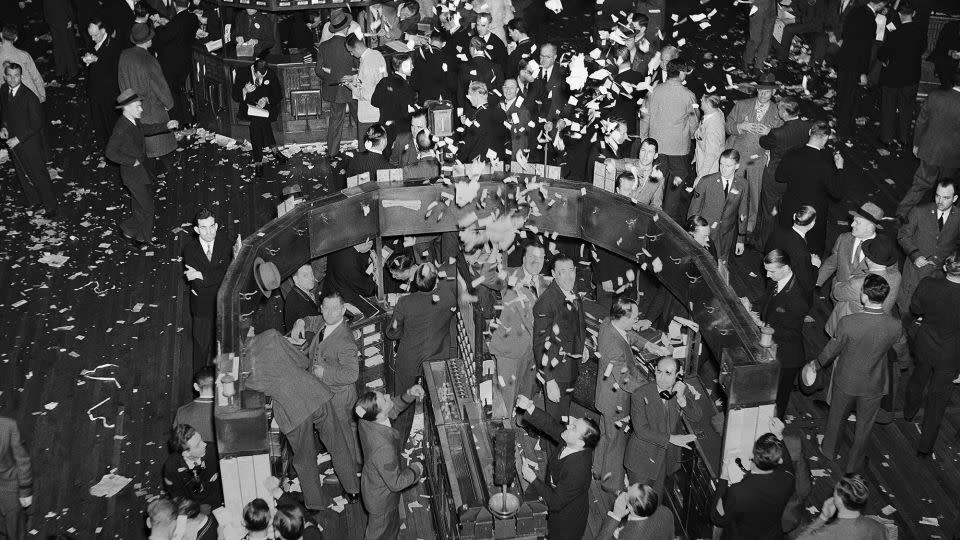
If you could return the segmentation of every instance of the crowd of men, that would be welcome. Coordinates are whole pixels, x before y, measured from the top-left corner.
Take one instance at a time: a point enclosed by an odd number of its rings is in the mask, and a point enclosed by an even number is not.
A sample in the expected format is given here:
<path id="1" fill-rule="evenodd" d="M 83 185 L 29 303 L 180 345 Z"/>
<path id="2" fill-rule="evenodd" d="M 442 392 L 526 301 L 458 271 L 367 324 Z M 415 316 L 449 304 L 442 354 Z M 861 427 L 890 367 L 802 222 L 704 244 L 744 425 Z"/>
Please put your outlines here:
<path id="1" fill-rule="evenodd" d="M 794 20 L 775 38 L 776 1 L 754 0 L 741 64 L 753 96 L 728 105 L 704 65 L 671 30 L 666 1 L 606 2 L 599 10 L 591 43 L 582 50 L 544 39 L 545 6 L 504 2 L 476 11 L 469 5 L 380 2 L 354 16 L 347 10 L 289 15 L 275 34 L 257 9 L 231 10 L 195 0 L 106 0 L 87 3 L 44 1 L 57 77 L 70 80 L 85 71 L 91 128 L 131 195 L 131 215 L 118 229 L 135 248 L 153 243 L 153 177 L 168 171 L 177 142 L 171 130 L 194 121 L 187 89 L 194 43 L 218 39 L 253 49 L 250 68 L 238 70 L 231 93 L 248 122 L 256 174 L 272 159 L 283 161 L 272 130 L 285 98 L 281 80 L 266 58 L 271 51 L 315 50 L 316 70 L 328 119 L 326 155 L 334 166 L 335 186 L 347 177 L 402 167 L 405 178 L 434 178 L 451 162 L 543 163 L 560 167 L 562 178 L 591 183 L 596 174 L 616 178 L 616 193 L 664 210 L 711 254 L 723 276 L 749 246 L 761 252 L 769 288 L 756 306 L 743 299 L 759 326 L 772 328 L 781 367 L 775 411 L 784 419 L 794 388 L 808 389 L 830 405 L 821 456 L 846 472 L 817 520 L 798 533 L 803 538 L 885 538 L 883 527 L 863 515 L 868 489 L 862 476 L 866 443 L 875 422 L 890 422 L 899 370 L 912 368 L 903 416 L 910 421 L 923 409 L 918 457 L 930 458 L 960 367 L 960 216 L 955 210 L 960 146 L 960 30 L 948 24 L 930 57 L 944 87 L 930 92 L 913 121 L 926 33 L 924 15 L 908 0 L 797 1 Z M 684 367 L 665 346 L 640 336 L 653 322 L 642 318 L 636 289 L 621 278 L 644 272 L 601 252 L 594 267 L 596 296 L 610 310 L 596 337 L 601 372 L 596 391 L 600 421 L 570 416 L 571 394 L 588 338 L 575 260 L 535 241 L 516 246 L 514 267 L 468 250 L 467 272 L 488 277 L 470 285 L 447 279 L 453 272 L 407 252 L 380 262 L 369 241 L 329 255 L 321 272 L 305 264 L 286 286 L 283 332 L 259 334 L 249 348 L 261 362 L 246 384 L 271 396 L 276 420 L 291 447 L 303 501 L 277 488 L 275 514 L 260 498 L 247 504 L 241 524 L 248 538 L 315 538 L 327 500 L 322 493 L 314 432 L 318 431 L 348 502 L 362 501 L 370 516 L 366 538 L 396 538 L 398 494 L 423 476 L 422 464 L 404 466 L 399 454 L 410 435 L 420 365 L 445 354 L 452 310 L 461 291 L 499 299 L 489 346 L 504 384 L 502 414 L 542 437 L 550 458 L 543 475 L 524 465 L 522 475 L 549 508 L 549 538 L 582 538 L 586 526 L 592 479 L 617 498 L 600 536 L 674 538 L 673 519 L 662 502 L 666 482 L 695 436 L 681 432 L 681 417 L 698 420 L 704 397 L 681 380 Z M 201 210 L 182 254 L 189 287 L 196 399 L 177 412 L 163 475 L 164 496 L 148 507 L 151 538 L 216 538 L 219 525 L 211 511 L 223 504 L 212 419 L 215 294 L 237 246 L 209 210 Z M 810 489 L 802 453 L 775 418 L 769 433 L 757 438 L 749 465 L 729 464 L 711 516 L 727 538 L 778 538 L 802 525 L 796 513 Z M 29 206 L 55 220 L 58 211 L 57 191 L 48 174 L 43 111 L 45 84 L 31 56 L 15 46 L 21 31 L 15 10 L 4 14 L 0 52 L 5 84 L 0 90 L 0 127 Z M 826 223 L 830 205 L 845 195 L 846 160 L 840 151 L 855 133 L 863 89 L 879 87 L 880 146 L 921 160 L 893 221 L 876 204 L 861 199 L 850 213 L 852 228 L 828 247 Z M 402 294 L 385 337 L 398 343 L 389 392 L 357 395 L 358 347 L 344 319 L 350 303 L 377 290 L 366 269 L 372 261 L 386 270 Z M 0 422 L 0 510 L 8 538 L 21 538 L 19 508 L 31 506 L 31 466 L 14 421 Z M 835 119 L 801 117 L 799 100 L 783 91 L 772 70 L 796 55 L 795 35 L 812 51 L 800 67 L 814 92 L 826 89 L 836 97 Z M 829 295 L 834 307 L 825 329 L 829 342 L 821 352 L 804 350 L 803 328 L 818 294 Z M 453 111 L 452 133 L 432 134 L 427 116 L 438 107 Z M 264 294 L 281 287 L 278 271 L 267 262 L 254 269 Z M 849 411 L 857 413 L 854 439 L 841 464 L 835 462 Z M 383 57 L 379 45 L 415 34 L 416 49 Z M 659 359 L 649 380 L 634 360 L 634 348 Z M 663 324 L 669 320 L 665 310 L 644 315 Z M 341 141 L 357 138 L 359 148 L 347 151 Z"/>

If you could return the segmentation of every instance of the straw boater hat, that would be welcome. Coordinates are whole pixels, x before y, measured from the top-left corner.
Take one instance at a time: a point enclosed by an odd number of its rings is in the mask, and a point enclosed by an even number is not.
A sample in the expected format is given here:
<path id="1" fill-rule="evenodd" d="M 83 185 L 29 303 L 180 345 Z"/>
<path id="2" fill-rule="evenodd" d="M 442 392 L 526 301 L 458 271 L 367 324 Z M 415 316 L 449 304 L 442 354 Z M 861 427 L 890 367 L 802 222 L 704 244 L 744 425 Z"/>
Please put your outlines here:
<path id="1" fill-rule="evenodd" d="M 254 263 L 254 275 L 256 284 L 263 295 L 267 297 L 271 296 L 273 290 L 277 289 L 280 285 L 281 279 L 280 274 L 275 264 L 271 262 L 265 262 L 261 257 L 257 257 Z"/>
<path id="2" fill-rule="evenodd" d="M 330 30 L 333 34 L 339 32 L 349 27 L 352 20 L 349 14 L 344 11 L 336 11 L 331 15 L 330 22 Z"/>
<path id="3" fill-rule="evenodd" d="M 152 40 L 154 36 L 154 31 L 152 27 L 145 23 L 135 23 L 131 29 L 130 34 L 130 41 L 136 45 L 142 44 Z"/>
<path id="4" fill-rule="evenodd" d="M 866 202 L 860 207 L 854 210 L 849 211 L 850 216 L 860 216 L 874 223 L 879 230 L 883 228 L 881 223 L 884 217 L 884 213 L 882 209 L 874 203 L 870 202 Z"/>
<path id="5" fill-rule="evenodd" d="M 141 100 L 140 96 L 131 89 L 125 89 L 116 99 L 116 108 L 122 108 L 131 103 Z"/>

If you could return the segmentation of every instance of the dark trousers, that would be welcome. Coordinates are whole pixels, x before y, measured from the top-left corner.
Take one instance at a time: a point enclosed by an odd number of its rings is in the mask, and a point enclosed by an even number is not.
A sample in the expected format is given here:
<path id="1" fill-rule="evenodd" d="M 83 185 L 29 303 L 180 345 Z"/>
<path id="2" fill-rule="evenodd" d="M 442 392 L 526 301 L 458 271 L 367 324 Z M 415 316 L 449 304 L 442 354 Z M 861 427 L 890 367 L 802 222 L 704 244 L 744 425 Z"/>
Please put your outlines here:
<path id="1" fill-rule="evenodd" d="M 651 478 L 646 475 L 642 475 L 629 468 L 625 468 L 628 481 L 631 485 L 637 483 L 649 485 L 658 495 L 663 496 L 664 492 L 665 481 L 667 474 L 666 467 L 666 463 L 661 463 L 657 469 L 657 478 Z"/>
<path id="2" fill-rule="evenodd" d="M 392 425 L 398 432 L 400 436 L 400 446 L 402 450 L 405 446 L 410 433 L 416 409 L 416 404 L 411 404 L 393 420 Z M 390 388 L 391 395 L 397 396 L 401 396 L 412 386 L 416 383 L 418 375 L 408 375 L 395 372 L 393 375 L 392 388 Z"/>
<path id="3" fill-rule="evenodd" d="M 153 199 L 152 184 L 138 180 L 130 181 L 124 178 L 124 184 L 130 193 L 132 215 L 119 225 L 124 234 L 142 242 L 151 242 L 155 208 Z M 145 173 L 146 167 L 141 163 L 138 167 L 143 168 Z"/>
<path id="4" fill-rule="evenodd" d="M 687 191 L 690 167 L 689 155 L 664 155 L 666 168 L 664 175 L 665 189 L 662 209 L 679 224 L 685 223 L 690 201 L 690 196 Z M 679 177 L 682 181 L 678 187 L 673 184 L 675 177 Z"/>
<path id="5" fill-rule="evenodd" d="M 918 355 L 916 359 L 916 367 L 907 385 L 904 415 L 907 419 L 915 416 L 922 406 L 924 413 L 920 440 L 918 444 L 918 451 L 928 453 L 932 452 L 946 408 L 949 402 L 953 389 L 952 381 L 957 375 L 956 368 L 948 370 L 933 366 L 929 361 Z"/>
<path id="6" fill-rule="evenodd" d="M 883 396 L 856 396 L 848 394 L 834 387 L 832 394 L 825 435 L 822 444 L 823 453 L 831 460 L 836 456 L 836 450 L 846 418 L 851 410 L 856 410 L 856 423 L 853 441 L 846 462 L 845 472 L 849 473 L 858 471 L 861 467 L 868 438 L 876 420 Z"/>
<path id="7" fill-rule="evenodd" d="M 24 146 L 18 146 L 10 150 L 10 154 L 16 167 L 17 175 L 29 205 L 31 206 L 42 203 L 48 212 L 56 211 L 58 205 L 53 189 L 52 182 L 44 159 L 42 146 L 28 142 L 24 152 Z"/>
<path id="8" fill-rule="evenodd" d="M 395 505 L 388 511 L 380 514 L 369 514 L 367 523 L 363 538 L 366 540 L 375 540 L 399 538 L 400 525 L 401 525 L 398 507 L 399 503 Z"/>
<path id="9" fill-rule="evenodd" d="M 170 119 L 175 119 L 179 122 L 181 127 L 191 124 L 193 121 L 186 89 L 186 74 L 164 74 L 173 97 L 174 105 L 169 112 Z"/>
<path id="10" fill-rule="evenodd" d="M 192 360 L 194 373 L 202 367 L 210 364 L 213 352 L 215 321 L 212 315 L 208 317 L 202 316 L 192 316 L 192 347 L 193 356 Z"/>
<path id="11" fill-rule="evenodd" d="M 939 179 L 953 176 L 957 169 L 946 168 L 939 166 L 933 165 L 921 160 L 919 165 L 915 172 L 912 185 L 899 204 L 897 208 L 897 216 L 906 216 L 912 208 L 918 204 L 930 191 Z"/>
<path id="12" fill-rule="evenodd" d="M 811 50 L 811 57 L 810 66 L 816 66 L 825 58 L 828 43 L 828 39 L 825 33 L 822 29 L 822 24 L 816 23 L 805 23 L 801 22 L 787 25 L 784 28 L 781 40 L 777 50 L 777 58 L 781 60 L 787 59 L 789 54 L 791 44 L 795 36 L 803 36 L 808 39 Z"/>
<path id="13" fill-rule="evenodd" d="M 253 117 L 250 121 L 250 133 L 252 148 L 252 154 L 255 162 L 260 163 L 263 159 L 263 149 L 266 147 L 274 147 L 276 143 L 269 118 Z"/>
<path id="14" fill-rule="evenodd" d="M 775 212 L 779 211 L 779 204 L 786 191 L 786 184 L 775 182 L 775 170 L 770 170 L 769 164 L 763 175 L 757 223 L 755 231 L 755 240 L 760 247 L 764 246 L 768 237 L 773 231 L 777 222 Z M 792 216 L 788 217 L 792 222 Z M 825 216 L 821 219 L 826 220 Z"/>
<path id="15" fill-rule="evenodd" d="M 758 7 L 758 11 L 753 15 L 749 17 L 749 36 L 743 56 L 743 66 L 748 69 L 752 63 L 758 69 L 762 69 L 770 51 L 774 27 L 778 13 L 777 3 L 772 0 L 761 0 L 755 3 Z"/>
<path id="16" fill-rule="evenodd" d="M 347 104 L 345 103 L 329 102 L 330 112 L 328 120 L 327 141 L 327 152 L 330 157 L 336 156 L 339 152 L 343 129 L 346 118 Z"/>
<path id="17" fill-rule="evenodd" d="M 8 540 L 24 540 L 23 527 L 23 510 L 20 504 L 17 491 L 0 491 L 0 538 L 4 538 Z"/>
<path id="18" fill-rule="evenodd" d="M 776 403 L 777 413 L 778 418 L 783 419 L 787 408 L 794 384 L 800 371 L 802 366 L 798 367 L 793 367 L 781 366 L 778 383 Z M 798 343 L 781 343 L 778 347 L 786 347 L 801 346 Z"/>
<path id="19" fill-rule="evenodd" d="M 74 32 L 71 28 L 61 27 L 51 25 L 49 26 L 53 44 L 53 52 L 57 77 L 75 78 L 79 72 L 78 60 L 79 56 Z M 86 28 L 82 28 L 83 32 L 86 33 Z"/>
<path id="20" fill-rule="evenodd" d="M 837 118 L 837 132 L 839 137 L 846 138 L 852 136 L 853 129 L 855 122 L 857 96 L 860 94 L 859 86 L 860 74 L 855 72 L 854 69 L 842 67 L 838 69 L 838 76 L 836 102 Z"/>
<path id="21" fill-rule="evenodd" d="M 902 87 L 881 87 L 881 105 L 880 138 L 882 142 L 891 142 L 895 136 L 895 131 L 898 131 L 898 140 L 908 148 L 912 143 L 913 136 L 910 128 L 914 113 L 918 89 L 918 85 Z"/>
<path id="22" fill-rule="evenodd" d="M 328 401 L 318 408 L 314 415 L 285 435 L 293 450 L 292 463 L 300 480 L 301 489 L 304 497 L 304 505 L 310 510 L 321 510 L 327 505 L 322 496 L 314 429 L 318 432 L 330 454 L 334 469 L 344 490 L 349 493 L 359 493 L 360 489 L 356 463 L 346 447 L 343 430 L 351 428 L 336 423 L 332 403 Z"/>
<path id="23" fill-rule="evenodd" d="M 91 123 L 94 129 L 97 140 L 101 147 L 105 147 L 108 140 L 116 123 L 118 116 L 112 100 L 108 102 L 91 98 L 90 103 Z"/>

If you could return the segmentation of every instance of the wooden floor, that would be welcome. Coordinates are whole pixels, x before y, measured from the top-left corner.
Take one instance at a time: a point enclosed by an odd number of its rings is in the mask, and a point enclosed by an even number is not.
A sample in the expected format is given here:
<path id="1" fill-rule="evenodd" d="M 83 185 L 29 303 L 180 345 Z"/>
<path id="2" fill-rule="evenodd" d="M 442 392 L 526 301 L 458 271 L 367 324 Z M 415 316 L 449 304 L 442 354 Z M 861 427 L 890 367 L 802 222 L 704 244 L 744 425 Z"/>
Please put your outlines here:
<path id="1" fill-rule="evenodd" d="M 39 539 L 53 532 L 72 533 L 78 538 L 143 538 L 143 512 L 148 497 L 160 493 L 159 468 L 166 455 L 166 433 L 176 407 L 189 398 L 189 321 L 178 250 L 188 235 L 180 226 L 189 223 L 200 205 L 210 205 L 231 234 L 249 235 L 272 217 L 281 186 L 296 179 L 311 196 L 325 191 L 317 156 L 297 157 L 281 169 L 271 165 L 265 179 L 254 179 L 247 155 L 193 140 L 180 142 L 177 168 L 158 182 L 156 235 L 160 246 L 155 252 L 127 252 L 117 237 L 114 225 L 127 215 L 127 202 L 114 167 L 103 165 L 86 121 L 82 82 L 58 82 L 48 87 L 47 126 L 53 165 L 61 170 L 57 186 L 66 218 L 54 225 L 26 214 L 15 179 L 8 167 L 0 175 L 4 186 L 0 196 L 0 302 L 0 389 L 21 426 L 33 460 L 36 495 L 31 527 Z M 960 467 L 958 463 L 960 404 L 954 395 L 931 463 L 914 459 L 917 425 L 900 420 L 874 430 L 868 451 L 868 476 L 874 487 L 870 511 L 891 505 L 903 539 L 949 538 L 960 498 Z M 870 198 L 890 212 L 908 185 L 915 161 L 881 156 L 865 144 L 876 128 L 869 124 L 855 147 L 848 149 L 847 205 Z M 707 32 L 686 32 L 691 50 L 714 50 L 717 66 L 734 66 L 742 46 L 742 29 L 746 10 L 720 12 Z M 402 538 L 433 538 L 427 499 L 421 486 L 404 494 L 406 513 Z M 327 538 L 362 538 L 363 511 L 356 505 L 323 516 Z M 796 398 L 793 425 L 808 433 L 807 454 L 816 457 L 816 434 L 823 433 L 823 414 L 804 398 Z M 743 295 L 756 295 L 762 282 L 757 253 L 749 253 L 740 262 L 736 287 Z M 131 484 L 110 500 L 90 496 L 87 490 L 109 471 L 131 478 Z M 32 52 L 49 83 L 52 74 L 48 40 L 27 41 L 23 46 Z M 820 303 L 808 332 L 811 352 L 823 343 L 822 324 L 828 308 Z M 609 504 L 595 488 L 588 537 L 595 533 Z M 818 506 L 831 490 L 831 478 L 817 478 L 808 505 Z M 40 262 L 45 253 L 66 255 L 70 259 L 59 269 Z M 835 235 L 845 217 L 842 206 L 835 207 L 830 226 Z M 805 114 L 822 115 L 825 102 L 805 101 Z M 92 375 L 116 378 L 117 383 L 85 379 L 81 372 L 103 366 Z M 940 527 L 919 524 L 923 517 L 939 519 Z"/>

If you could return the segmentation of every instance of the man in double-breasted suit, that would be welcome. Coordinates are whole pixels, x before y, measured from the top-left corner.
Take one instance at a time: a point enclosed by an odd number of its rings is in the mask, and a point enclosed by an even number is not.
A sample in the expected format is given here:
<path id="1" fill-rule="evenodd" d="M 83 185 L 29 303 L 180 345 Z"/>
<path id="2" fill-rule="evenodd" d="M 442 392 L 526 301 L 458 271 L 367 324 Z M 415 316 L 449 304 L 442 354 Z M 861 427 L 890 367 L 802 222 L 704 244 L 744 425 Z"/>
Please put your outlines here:
<path id="1" fill-rule="evenodd" d="M 897 210 L 897 216 L 905 216 L 911 208 L 919 203 L 938 179 L 952 176 L 960 169 L 960 153 L 956 150 L 960 145 L 960 70 L 955 75 L 953 89 L 938 89 L 931 91 L 927 99 L 921 107 L 914 130 L 913 153 L 920 159 L 920 163 L 914 174 L 913 182 L 909 190 L 899 204 Z"/>
<path id="2" fill-rule="evenodd" d="M 327 152 L 331 158 L 338 155 L 348 103 L 353 99 L 350 88 L 340 83 L 344 77 L 355 73 L 357 63 L 346 47 L 346 35 L 349 30 L 352 20 L 349 14 L 344 12 L 337 12 L 331 17 L 330 26 L 333 37 L 319 44 L 317 62 L 315 71 L 321 82 L 321 96 L 330 108 L 327 133 Z"/>
<path id="3" fill-rule="evenodd" d="M 586 333 L 581 299 L 575 290 L 576 272 L 572 258 L 562 255 L 554 260 L 552 272 L 554 280 L 541 295 L 534 306 L 533 347 L 534 361 L 538 367 L 540 380 L 543 386 L 545 411 L 559 421 L 569 413 L 572 389 L 579 374 L 579 366 L 586 352 L 585 345 Z"/>
<path id="4" fill-rule="evenodd" d="M 93 48 L 81 58 L 88 67 L 87 79 L 88 93 L 91 109 L 91 118 L 99 143 L 104 147 L 117 120 L 116 98 L 120 91 L 118 87 L 118 71 L 119 57 L 122 46 L 119 39 L 110 35 L 105 22 L 98 17 L 91 20 L 87 30 L 93 43 Z"/>
<path id="5" fill-rule="evenodd" d="M 792 227 L 788 228 L 777 224 L 765 243 L 763 250 L 765 254 L 773 249 L 779 249 L 789 256 L 791 263 L 791 267 L 800 285 L 810 295 L 813 291 L 817 276 L 817 266 L 813 263 L 820 264 L 819 255 L 812 255 L 806 239 L 806 235 L 820 218 L 812 207 L 809 207 L 799 214 L 799 219 L 794 219 Z"/>
<path id="6" fill-rule="evenodd" d="M 600 476 L 602 489 L 614 494 L 624 486 L 624 455 L 628 438 L 624 430 L 627 426 L 625 420 L 629 413 L 631 394 L 649 378 L 642 372 L 635 357 L 635 349 L 662 356 L 668 354 L 668 350 L 649 341 L 638 334 L 635 330 L 651 324 L 639 319 L 639 310 L 635 301 L 625 295 L 614 298 L 609 317 L 601 323 L 598 336 L 599 376 L 596 383 L 595 406 L 602 416 L 601 425 L 601 438 L 594 456 L 594 471 Z"/>
<path id="7" fill-rule="evenodd" d="M 738 150 L 742 157 L 741 168 L 749 186 L 749 196 L 750 202 L 747 227 L 748 233 L 752 233 L 755 228 L 759 211 L 763 176 L 767 161 L 767 151 L 760 145 L 760 138 L 784 123 L 773 100 L 778 88 L 778 83 L 771 74 L 764 74 L 755 85 L 757 92 L 757 97 L 737 101 L 726 119 L 726 129 L 728 136 L 726 147 Z"/>
<path id="8" fill-rule="evenodd" d="M 147 156 L 146 152 L 145 135 L 161 134 L 175 128 L 179 123 L 175 120 L 170 120 L 164 124 L 141 124 L 140 120 L 143 110 L 140 97 L 130 89 L 125 89 L 116 100 L 123 113 L 117 121 L 106 148 L 106 155 L 108 159 L 120 165 L 121 180 L 131 195 L 132 216 L 120 224 L 121 234 L 137 247 L 151 243 L 154 215 L 154 205 L 151 185 L 153 176 L 146 167 Z"/>
<path id="9" fill-rule="evenodd" d="M 31 457 L 25 448 L 16 420 L 0 415 L 0 503 L 3 509 L 0 530 L 9 540 L 22 540 L 23 536 L 22 509 L 32 505 L 33 486 L 32 482 Z"/>
<path id="10" fill-rule="evenodd" d="M 823 454 L 829 459 L 834 459 L 842 425 L 851 409 L 855 407 L 857 420 L 854 437 L 845 468 L 848 473 L 860 470 L 866 443 L 881 406 L 881 400 L 888 390 L 887 357 L 889 349 L 895 349 L 902 359 L 907 353 L 907 345 L 903 327 L 898 319 L 884 312 L 882 305 L 891 290 L 885 279 L 870 273 L 863 281 L 861 296 L 863 311 L 844 316 L 839 322 L 834 336 L 811 365 L 817 369 L 825 368 L 836 359 L 831 381 L 832 386 L 831 405 L 825 434 L 821 447 Z"/>
<path id="11" fill-rule="evenodd" d="M 641 386 L 632 393 L 630 400 L 630 420 L 633 430 L 627 444 L 624 464 L 630 484 L 639 483 L 650 485 L 662 496 L 665 478 L 675 472 L 679 464 L 680 449 L 695 441 L 696 435 L 681 433 L 681 415 L 697 422 L 701 417 L 701 410 L 694 395 L 689 394 L 685 383 L 678 381 L 680 366 L 677 360 L 671 357 L 663 357 L 657 364 L 655 375 L 656 379 Z"/>
<path id="12" fill-rule="evenodd" d="M 168 86 L 174 98 L 174 108 L 169 112 L 172 117 L 185 124 L 190 120 L 189 107 L 186 97 L 185 84 L 192 61 L 192 49 L 200 23 L 196 15 L 187 10 L 190 4 L 189 0 L 173 0 L 176 7 L 176 13 L 168 22 L 157 29 L 152 43 Z"/>
<path id="13" fill-rule="evenodd" d="M 103 6 L 100 12 L 106 22 L 112 37 L 119 40 L 125 44 L 129 36 L 135 21 L 135 15 L 133 9 L 135 3 L 124 0 L 103 0 Z"/>
<path id="14" fill-rule="evenodd" d="M 55 217 L 58 205 L 46 164 L 43 138 L 43 117 L 41 105 L 36 95 L 22 83 L 22 66 L 13 62 L 4 67 L 4 75 L 5 83 L 0 88 L 0 139 L 4 140 L 8 148 L 27 201 L 31 207 L 38 207 L 42 204 L 49 217 Z"/>
<path id="15" fill-rule="evenodd" d="M 357 399 L 356 383 L 359 377 L 359 351 L 353 332 L 344 320 L 345 308 L 343 297 L 336 293 L 331 293 L 323 298 L 321 305 L 321 316 L 306 317 L 294 325 L 293 334 L 298 334 L 298 329 L 314 335 L 307 352 L 312 363 L 311 372 L 328 386 L 333 393 L 332 403 L 336 420 L 341 426 L 349 427 L 349 432 L 345 433 L 347 444 L 356 463 L 360 464 L 361 458 L 353 412 L 354 405 Z"/>
<path id="16" fill-rule="evenodd" d="M 909 213 L 906 222 L 899 228 L 897 238 L 902 249 L 909 259 L 903 264 L 902 277 L 897 303 L 902 317 L 908 318 L 910 302 L 916 287 L 923 278 L 930 276 L 942 277 L 942 263 L 960 247 L 960 212 L 954 207 L 957 200 L 956 183 L 951 179 L 943 179 L 937 184 L 934 202 L 916 206 Z"/>
<path id="17" fill-rule="evenodd" d="M 214 351 L 217 292 L 232 258 L 232 245 L 226 232 L 220 232 L 216 218 L 208 209 L 204 208 L 199 211 L 196 217 L 194 229 L 198 236 L 196 240 L 191 238 L 183 247 L 182 258 L 185 269 L 184 273 L 190 288 L 190 309 L 192 321 L 194 373 L 211 362 Z"/>
<path id="18" fill-rule="evenodd" d="M 736 150 L 728 149 L 720 155 L 720 172 L 710 174 L 700 179 L 694 189 L 693 196 L 687 214 L 688 218 L 697 215 L 703 217 L 711 226 L 711 241 L 716 248 L 719 260 L 727 261 L 731 253 L 742 254 L 744 249 L 744 238 L 747 232 L 750 193 L 747 181 L 739 171 L 740 157 Z"/>

